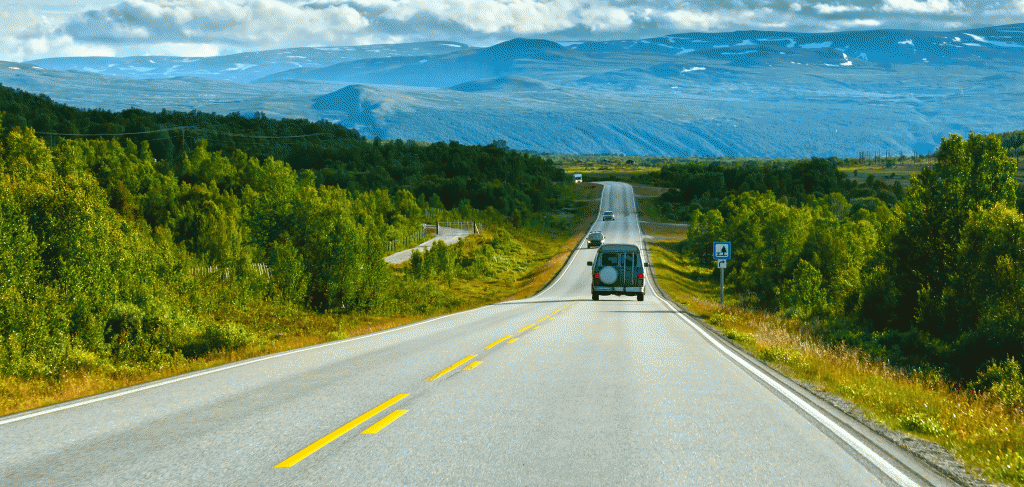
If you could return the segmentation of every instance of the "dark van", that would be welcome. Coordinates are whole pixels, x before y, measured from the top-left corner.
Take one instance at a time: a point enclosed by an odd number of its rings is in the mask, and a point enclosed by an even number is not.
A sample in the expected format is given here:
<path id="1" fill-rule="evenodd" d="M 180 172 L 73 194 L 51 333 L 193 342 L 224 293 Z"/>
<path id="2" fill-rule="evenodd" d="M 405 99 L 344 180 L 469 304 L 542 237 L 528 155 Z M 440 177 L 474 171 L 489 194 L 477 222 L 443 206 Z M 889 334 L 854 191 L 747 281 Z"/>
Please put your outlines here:
<path id="1" fill-rule="evenodd" d="M 588 263 L 592 268 L 592 283 L 591 288 L 593 300 L 599 300 L 599 295 L 617 295 L 636 296 L 638 301 L 643 301 L 645 290 L 644 270 L 649 264 L 642 262 L 639 247 L 629 244 L 607 244 L 601 246 L 597 251 L 594 261 Z"/>

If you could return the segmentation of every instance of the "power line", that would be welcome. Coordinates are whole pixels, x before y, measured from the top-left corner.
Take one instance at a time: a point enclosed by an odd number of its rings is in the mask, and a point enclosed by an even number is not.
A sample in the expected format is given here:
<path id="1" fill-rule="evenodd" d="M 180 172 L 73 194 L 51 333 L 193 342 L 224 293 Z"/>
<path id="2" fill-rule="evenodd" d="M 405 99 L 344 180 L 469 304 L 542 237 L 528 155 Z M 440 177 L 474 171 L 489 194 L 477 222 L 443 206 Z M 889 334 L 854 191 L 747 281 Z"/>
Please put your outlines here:
<path id="1" fill-rule="evenodd" d="M 327 136 L 331 136 L 335 134 L 321 132 L 310 134 L 278 136 L 255 135 L 224 132 L 193 126 L 177 126 L 147 131 L 114 133 L 96 133 L 82 134 L 43 132 L 34 132 L 38 135 L 73 137 L 108 136 L 136 135 L 153 133 L 190 130 L 196 132 L 200 132 L 235 137 L 241 137 L 261 139 L 278 139 L 297 138 Z"/>
<path id="2" fill-rule="evenodd" d="M 171 127 L 148 131 L 136 132 L 109 133 L 87 134 L 83 134 L 79 133 L 75 134 L 69 133 L 35 132 L 38 135 L 63 136 L 73 137 L 77 136 L 81 137 L 86 136 L 108 136 L 129 135 L 133 135 L 153 133 L 164 132 L 187 129 L 194 129 L 194 126 L 180 126 L 178 127 Z"/>

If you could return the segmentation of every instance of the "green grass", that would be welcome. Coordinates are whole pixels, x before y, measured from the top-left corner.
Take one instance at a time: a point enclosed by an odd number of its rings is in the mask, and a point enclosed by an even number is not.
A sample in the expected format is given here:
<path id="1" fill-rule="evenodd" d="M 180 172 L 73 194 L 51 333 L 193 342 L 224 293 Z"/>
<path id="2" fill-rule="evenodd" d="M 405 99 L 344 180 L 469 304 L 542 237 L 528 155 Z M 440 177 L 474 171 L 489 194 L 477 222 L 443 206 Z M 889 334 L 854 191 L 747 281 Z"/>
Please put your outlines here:
<path id="1" fill-rule="evenodd" d="M 652 259 L 658 284 L 677 302 L 685 306 L 755 356 L 793 377 L 819 385 L 822 389 L 848 400 L 863 409 L 869 417 L 893 429 L 936 442 L 964 461 L 970 471 L 993 481 L 1015 486 L 1024 486 L 1024 410 L 1010 408 L 993 395 L 959 388 L 934 375 L 910 374 L 894 369 L 852 348 L 822 344 L 802 333 L 803 324 L 777 315 L 741 306 L 743 298 L 727 291 L 725 307 L 718 305 L 718 281 L 712 277 L 713 270 L 699 267 L 679 254 L 677 241 L 651 244 Z"/>

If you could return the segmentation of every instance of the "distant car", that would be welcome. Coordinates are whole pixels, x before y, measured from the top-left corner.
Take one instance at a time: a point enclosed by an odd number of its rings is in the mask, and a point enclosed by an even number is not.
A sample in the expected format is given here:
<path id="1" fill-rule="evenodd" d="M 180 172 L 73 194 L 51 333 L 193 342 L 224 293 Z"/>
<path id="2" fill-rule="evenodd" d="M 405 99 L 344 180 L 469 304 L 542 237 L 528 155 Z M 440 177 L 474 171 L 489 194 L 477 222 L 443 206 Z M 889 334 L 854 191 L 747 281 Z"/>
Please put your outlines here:
<path id="1" fill-rule="evenodd" d="M 588 235 L 588 248 L 595 247 L 599 247 L 604 244 L 605 240 L 603 233 L 599 232 L 593 232 Z"/>
<path id="2" fill-rule="evenodd" d="M 606 221 L 614 220 L 615 219 L 614 214 L 612 211 L 605 211 L 603 214 L 603 220 Z"/>

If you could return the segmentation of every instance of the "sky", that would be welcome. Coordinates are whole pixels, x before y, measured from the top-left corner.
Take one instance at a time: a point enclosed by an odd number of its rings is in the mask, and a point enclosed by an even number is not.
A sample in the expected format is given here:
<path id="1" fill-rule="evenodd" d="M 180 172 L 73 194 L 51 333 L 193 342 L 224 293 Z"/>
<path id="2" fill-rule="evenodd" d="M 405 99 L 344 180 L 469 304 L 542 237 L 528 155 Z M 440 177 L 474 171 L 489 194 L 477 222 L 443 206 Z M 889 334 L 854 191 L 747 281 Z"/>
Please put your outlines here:
<path id="1" fill-rule="evenodd" d="M 722 32 L 745 30 L 824 32 L 894 28 L 945 31 L 1024 22 L 1024 0 L 653 0 L 647 1 L 591 0 L 181 0 L 46 0 L 40 1 L 0 0 L 0 60 L 18 62 L 48 57 L 161 55 L 208 56 L 284 48 L 398 43 L 436 40 L 461 42 L 475 46 L 487 46 L 516 37 L 541 38 L 558 41 L 634 39 L 690 32 Z"/>

